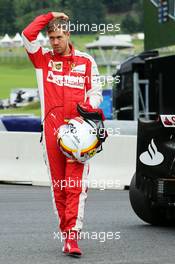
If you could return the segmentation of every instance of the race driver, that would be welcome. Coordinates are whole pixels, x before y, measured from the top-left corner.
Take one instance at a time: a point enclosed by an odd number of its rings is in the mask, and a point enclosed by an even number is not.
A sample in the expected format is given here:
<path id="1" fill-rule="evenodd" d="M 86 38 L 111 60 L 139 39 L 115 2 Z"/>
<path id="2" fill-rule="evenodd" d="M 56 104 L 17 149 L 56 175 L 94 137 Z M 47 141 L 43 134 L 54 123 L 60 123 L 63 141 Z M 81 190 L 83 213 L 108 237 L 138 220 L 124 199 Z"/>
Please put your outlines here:
<path id="1" fill-rule="evenodd" d="M 57 12 L 49 12 L 49 13 L 38 16 L 22 32 L 23 41 L 29 57 L 35 68 L 41 103 L 41 115 L 43 123 L 43 140 L 45 151 L 46 161 L 51 181 L 51 187 L 55 208 L 59 218 L 59 225 L 61 232 L 66 238 L 64 243 L 63 252 L 74 256 L 80 256 L 82 253 L 78 245 L 78 235 L 82 228 L 84 212 L 85 201 L 87 197 L 87 185 L 84 184 L 87 180 L 88 173 L 89 169 L 88 164 L 79 163 L 74 160 L 66 158 L 60 151 L 57 145 L 57 132 L 59 127 L 70 119 L 79 115 L 77 111 L 77 104 L 81 103 L 82 107 L 87 111 L 98 107 L 102 100 L 101 86 L 96 77 L 99 75 L 96 63 L 92 57 L 87 54 L 74 49 L 73 45 L 70 42 L 70 32 L 68 26 L 68 17 L 66 14 Z M 40 43 L 37 39 L 38 33 L 46 27 L 50 43 L 52 50 L 42 48 Z"/>

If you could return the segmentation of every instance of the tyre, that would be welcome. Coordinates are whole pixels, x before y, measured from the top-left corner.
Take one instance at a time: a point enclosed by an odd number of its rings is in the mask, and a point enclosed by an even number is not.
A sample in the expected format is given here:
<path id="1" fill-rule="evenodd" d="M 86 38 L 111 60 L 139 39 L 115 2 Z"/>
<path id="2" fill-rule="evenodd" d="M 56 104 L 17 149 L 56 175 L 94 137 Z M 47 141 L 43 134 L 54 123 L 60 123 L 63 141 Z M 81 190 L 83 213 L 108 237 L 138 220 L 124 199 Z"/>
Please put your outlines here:
<path id="1" fill-rule="evenodd" d="M 174 226 L 174 220 L 172 219 L 167 219 L 166 215 L 166 209 L 158 208 L 152 208 L 150 199 L 144 196 L 143 192 L 140 191 L 136 186 L 136 175 L 135 173 L 131 181 L 129 193 L 130 202 L 133 209 L 137 216 L 145 222 L 153 225 L 160 226 L 168 226 L 173 224 Z"/>

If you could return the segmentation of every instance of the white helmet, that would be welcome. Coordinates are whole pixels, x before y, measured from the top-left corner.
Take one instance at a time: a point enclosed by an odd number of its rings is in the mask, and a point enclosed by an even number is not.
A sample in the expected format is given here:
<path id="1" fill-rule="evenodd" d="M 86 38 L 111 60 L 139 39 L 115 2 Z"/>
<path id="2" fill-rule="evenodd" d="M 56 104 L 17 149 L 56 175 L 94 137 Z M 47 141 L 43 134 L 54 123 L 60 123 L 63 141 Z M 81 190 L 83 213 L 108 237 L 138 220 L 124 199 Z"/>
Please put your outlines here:
<path id="1" fill-rule="evenodd" d="M 78 161 L 82 163 L 93 157 L 95 154 L 101 150 L 101 143 L 99 139 L 97 137 L 97 128 L 96 123 L 95 123 L 91 120 L 85 120 L 80 117 L 76 117 L 76 118 L 69 120 L 68 124 L 67 124 L 60 126 L 58 133 L 58 144 L 61 150 L 67 157 Z"/>

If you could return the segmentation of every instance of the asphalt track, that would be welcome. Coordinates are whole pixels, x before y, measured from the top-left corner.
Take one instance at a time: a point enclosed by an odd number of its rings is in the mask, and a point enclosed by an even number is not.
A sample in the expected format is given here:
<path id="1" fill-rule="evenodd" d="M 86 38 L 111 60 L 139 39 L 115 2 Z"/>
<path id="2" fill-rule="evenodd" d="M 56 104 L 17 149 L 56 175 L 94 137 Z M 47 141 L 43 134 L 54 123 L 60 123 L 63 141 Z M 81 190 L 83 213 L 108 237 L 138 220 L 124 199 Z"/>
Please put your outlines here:
<path id="1" fill-rule="evenodd" d="M 128 196 L 128 191 L 106 190 L 102 191 L 96 190 L 90 190 L 86 206 L 84 232 L 88 232 L 90 239 L 86 238 L 79 242 L 84 254 L 81 259 L 77 259 L 65 256 L 61 252 L 62 244 L 56 235 L 57 231 L 57 223 L 55 215 L 53 212 L 50 192 L 48 187 L 39 187 L 12 185 L 2 185 L 0 187 L 0 264 L 32 264 L 83 263 L 105 263 L 138 264 L 142 263 L 149 264 L 164 264 L 175 263 L 175 228 L 163 228 L 153 227 L 143 223 L 134 213 L 130 206 Z M 116 232 L 120 232 L 120 239 L 114 239 L 119 237 L 114 235 Z M 107 233 L 108 237 L 113 239 L 107 239 Z"/>

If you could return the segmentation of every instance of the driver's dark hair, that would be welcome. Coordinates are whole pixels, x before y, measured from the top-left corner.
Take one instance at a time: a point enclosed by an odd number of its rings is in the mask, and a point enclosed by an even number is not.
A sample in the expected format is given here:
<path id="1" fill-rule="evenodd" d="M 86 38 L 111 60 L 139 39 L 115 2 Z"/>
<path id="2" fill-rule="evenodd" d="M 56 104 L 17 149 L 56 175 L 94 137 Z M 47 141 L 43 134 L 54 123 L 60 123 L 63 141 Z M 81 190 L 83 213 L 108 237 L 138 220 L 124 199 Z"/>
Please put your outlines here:
<path id="1" fill-rule="evenodd" d="M 59 29 L 63 29 L 64 32 L 68 32 L 69 30 L 69 25 L 68 21 L 58 18 L 55 18 L 53 19 L 48 23 L 47 28 L 47 32 L 49 33 L 54 32 Z"/>

